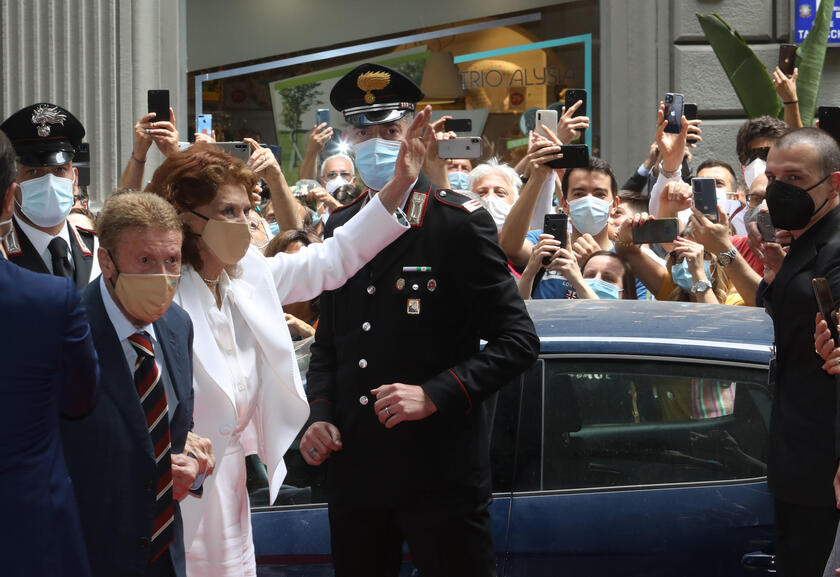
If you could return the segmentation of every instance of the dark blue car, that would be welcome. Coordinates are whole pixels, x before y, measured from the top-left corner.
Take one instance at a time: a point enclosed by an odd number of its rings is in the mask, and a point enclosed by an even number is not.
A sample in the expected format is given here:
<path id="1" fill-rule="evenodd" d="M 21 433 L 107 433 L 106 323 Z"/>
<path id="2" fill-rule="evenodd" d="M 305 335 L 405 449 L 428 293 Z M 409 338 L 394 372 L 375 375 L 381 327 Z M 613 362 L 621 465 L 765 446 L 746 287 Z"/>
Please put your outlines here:
<path id="1" fill-rule="evenodd" d="M 663 302 L 542 300 L 527 303 L 542 343 L 539 361 L 485 405 L 493 423 L 491 443 L 494 495 L 491 510 L 499 576 L 599 575 L 652 576 L 764 575 L 772 573 L 772 501 L 765 478 L 771 393 L 767 385 L 767 369 L 772 339 L 772 323 L 761 308 Z M 287 454 L 288 478 L 275 507 L 259 507 L 264 490 L 253 491 L 253 526 L 259 575 L 332 575 L 322 470 L 305 465 L 295 449 Z M 402 575 L 413 574 L 407 550 Z"/>

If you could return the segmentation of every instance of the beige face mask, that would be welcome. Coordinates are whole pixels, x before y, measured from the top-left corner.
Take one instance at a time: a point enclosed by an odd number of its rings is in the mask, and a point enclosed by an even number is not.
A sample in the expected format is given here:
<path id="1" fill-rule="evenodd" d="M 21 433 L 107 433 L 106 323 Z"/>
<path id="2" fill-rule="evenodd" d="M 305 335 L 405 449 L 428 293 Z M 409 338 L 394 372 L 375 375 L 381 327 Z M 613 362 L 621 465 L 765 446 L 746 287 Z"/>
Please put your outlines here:
<path id="1" fill-rule="evenodd" d="M 162 274 L 133 274 L 119 273 L 115 287 L 115 293 L 121 305 L 129 315 L 145 323 L 151 323 L 162 317 L 169 307 L 179 284 L 180 275 Z"/>
<path id="2" fill-rule="evenodd" d="M 233 222 L 211 219 L 194 211 L 190 211 L 207 222 L 201 237 L 210 250 L 226 265 L 233 265 L 238 263 L 246 254 L 251 241 L 250 231 L 248 223 Z"/>

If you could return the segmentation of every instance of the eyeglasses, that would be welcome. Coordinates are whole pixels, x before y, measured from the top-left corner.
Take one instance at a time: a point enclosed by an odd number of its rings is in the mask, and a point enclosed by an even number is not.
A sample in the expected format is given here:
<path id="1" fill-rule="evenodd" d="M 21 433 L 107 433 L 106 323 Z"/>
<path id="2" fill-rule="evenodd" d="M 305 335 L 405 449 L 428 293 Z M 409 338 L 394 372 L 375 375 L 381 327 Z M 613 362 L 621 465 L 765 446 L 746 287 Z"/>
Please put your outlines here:
<path id="1" fill-rule="evenodd" d="M 757 206 L 761 204 L 765 199 L 765 195 L 757 193 L 751 193 L 746 195 L 746 199 L 749 204 L 753 206 Z"/>
<path id="2" fill-rule="evenodd" d="M 348 171 L 344 171 L 340 172 L 331 171 L 326 173 L 325 175 L 328 180 L 331 180 L 339 176 L 340 176 L 346 180 L 350 180 L 354 175 Z"/>

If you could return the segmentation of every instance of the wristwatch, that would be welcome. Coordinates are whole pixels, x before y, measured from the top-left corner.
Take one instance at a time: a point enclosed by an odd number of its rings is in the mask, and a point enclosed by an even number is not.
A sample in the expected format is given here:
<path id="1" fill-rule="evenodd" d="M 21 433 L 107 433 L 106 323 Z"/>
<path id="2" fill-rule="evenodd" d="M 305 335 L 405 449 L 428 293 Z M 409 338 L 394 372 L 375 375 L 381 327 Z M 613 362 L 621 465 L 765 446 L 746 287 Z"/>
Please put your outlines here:
<path id="1" fill-rule="evenodd" d="M 737 249 L 734 247 L 729 250 L 724 252 L 719 253 L 718 258 L 718 263 L 721 267 L 725 267 L 729 265 L 736 257 L 738 253 Z"/>
<path id="2" fill-rule="evenodd" d="M 709 289 L 713 287 L 710 281 L 703 279 L 696 281 L 690 292 L 693 295 L 706 293 L 705 292 Z"/>

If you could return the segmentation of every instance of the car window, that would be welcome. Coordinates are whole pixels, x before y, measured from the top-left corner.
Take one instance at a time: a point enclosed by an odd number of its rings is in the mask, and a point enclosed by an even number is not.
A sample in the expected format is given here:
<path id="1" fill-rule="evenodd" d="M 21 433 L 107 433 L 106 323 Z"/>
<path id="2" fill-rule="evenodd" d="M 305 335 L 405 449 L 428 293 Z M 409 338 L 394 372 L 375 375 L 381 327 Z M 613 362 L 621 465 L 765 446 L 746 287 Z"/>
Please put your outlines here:
<path id="1" fill-rule="evenodd" d="M 558 358 L 546 360 L 542 386 L 530 388 L 529 394 L 539 396 L 529 404 L 536 417 L 523 414 L 522 422 L 535 421 L 531 435 L 523 434 L 520 459 L 523 465 L 516 486 L 516 490 L 546 490 L 663 484 L 754 478 L 765 475 L 770 399 L 766 384 L 766 370 L 733 365 L 634 359 L 585 361 Z"/>

